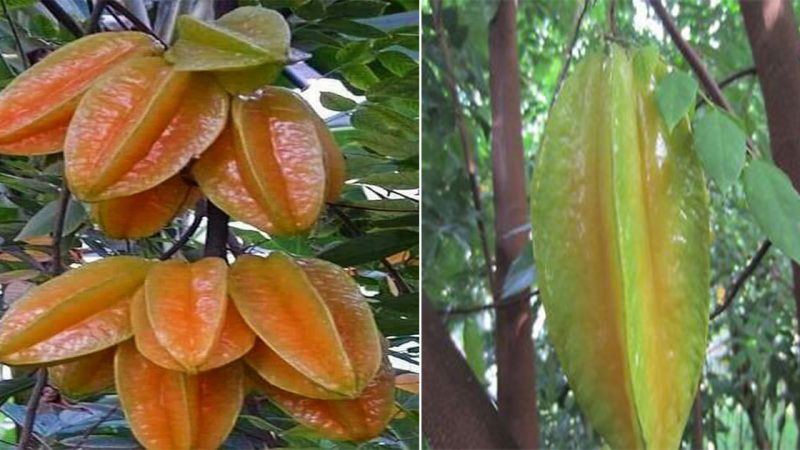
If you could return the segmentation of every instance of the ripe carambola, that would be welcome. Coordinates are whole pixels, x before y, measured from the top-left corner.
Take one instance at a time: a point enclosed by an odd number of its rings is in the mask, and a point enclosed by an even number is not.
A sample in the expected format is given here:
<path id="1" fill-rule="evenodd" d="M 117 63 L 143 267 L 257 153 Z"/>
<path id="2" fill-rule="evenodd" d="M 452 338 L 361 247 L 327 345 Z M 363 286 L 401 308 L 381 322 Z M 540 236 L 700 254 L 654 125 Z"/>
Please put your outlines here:
<path id="1" fill-rule="evenodd" d="M 136 32 L 110 32 L 96 34 L 79 39 L 58 49 L 14 79 L 0 94 L 0 154 L 33 155 L 61 152 L 69 123 L 81 97 L 94 82 L 113 68 L 135 57 L 157 55 L 161 53 L 160 45 L 147 34 Z"/>
<path id="2" fill-rule="evenodd" d="M 269 349 L 258 346 L 245 358 L 266 380 L 284 390 L 308 397 L 325 398 L 354 398 L 359 396 L 378 370 L 382 353 L 380 336 L 370 309 L 355 283 L 343 269 L 325 261 L 309 259 L 292 259 L 279 253 L 272 253 L 266 258 L 246 255 L 238 258 L 229 271 L 229 292 L 242 316 Z"/>
<path id="3" fill-rule="evenodd" d="M 192 168 L 193 174 L 204 193 L 212 202 L 234 218 L 248 223 L 270 234 L 297 234 L 307 231 L 317 220 L 325 201 L 335 200 L 341 190 L 345 179 L 342 155 L 328 129 L 300 96 L 286 89 L 271 87 L 265 89 L 262 97 L 256 100 L 232 99 L 230 124 L 220 137 Z"/>
<path id="4" fill-rule="evenodd" d="M 548 332 L 579 404 L 595 428 L 613 448 L 678 448 L 700 376 L 707 341 L 710 232 L 708 198 L 703 172 L 691 145 L 687 121 L 668 131 L 655 102 L 654 89 L 667 70 L 652 48 L 629 53 L 614 47 L 608 57 L 598 54 L 587 56 L 569 77 L 549 117 L 534 172 L 531 201 L 534 250 Z"/>
<path id="5" fill-rule="evenodd" d="M 111 347 L 104 350 L 86 355 L 66 363 L 48 367 L 48 382 L 59 389 L 60 393 L 74 399 L 80 399 L 90 396 L 112 391 L 114 384 L 114 378 L 113 363 L 116 347 Z"/>
<path id="6" fill-rule="evenodd" d="M 165 369 L 153 363 L 138 352 L 133 342 L 129 341 L 119 345 L 115 358 L 115 371 L 116 387 L 124 413 L 137 440 L 147 449 L 193 450 L 218 449 L 233 428 L 243 401 L 244 393 L 244 372 L 241 362 L 235 362 L 220 368 L 194 375 Z"/>
<path id="7" fill-rule="evenodd" d="M 115 256 L 96 261 L 70 271 L 34 288 L 11 306 L 0 321 L 0 362 L 13 365 L 48 364 L 70 360 L 111 347 L 132 336 L 132 329 L 130 323 L 130 299 L 143 283 L 152 262 L 141 258 L 126 256 Z"/>

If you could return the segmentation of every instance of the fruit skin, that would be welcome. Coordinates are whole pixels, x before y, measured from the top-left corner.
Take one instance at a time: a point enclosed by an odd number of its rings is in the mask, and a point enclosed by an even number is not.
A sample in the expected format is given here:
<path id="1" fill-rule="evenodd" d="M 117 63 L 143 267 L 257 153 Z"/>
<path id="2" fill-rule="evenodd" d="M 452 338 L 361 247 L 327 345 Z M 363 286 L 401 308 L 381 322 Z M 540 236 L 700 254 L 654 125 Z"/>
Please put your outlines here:
<path id="1" fill-rule="evenodd" d="M 384 356 L 379 371 L 366 387 L 358 398 L 349 400 L 324 400 L 307 398 L 281 390 L 271 385 L 256 374 L 249 374 L 250 381 L 259 390 L 266 394 L 273 403 L 301 424 L 330 439 L 349 441 L 366 441 L 380 435 L 387 426 L 394 413 L 394 374 L 388 358 Z"/>
<path id="2" fill-rule="evenodd" d="M 270 87 L 263 90 L 263 97 L 256 100 L 233 99 L 231 109 L 231 123 L 224 133 L 193 167 L 193 175 L 203 191 L 214 203 L 235 219 L 244 221 L 270 234 L 277 235 L 292 235 L 305 232 L 312 227 L 320 215 L 325 199 L 338 196 L 344 180 L 344 166 L 341 154 L 317 116 L 297 94 L 282 88 Z"/>
<path id="3" fill-rule="evenodd" d="M 81 357 L 66 363 L 48 367 L 48 382 L 59 389 L 60 393 L 74 399 L 80 399 L 110 391 L 114 385 L 114 372 L 113 362 L 117 347 L 112 347 Z"/>
<path id="4" fill-rule="evenodd" d="M 137 239 L 147 237 L 157 233 L 169 224 L 173 218 L 195 202 L 200 195 L 199 191 L 184 181 L 180 175 L 176 175 L 153 188 L 133 195 L 99 202 L 91 205 L 91 216 L 104 234 L 111 238 L 118 239 Z"/>
<path id="5" fill-rule="evenodd" d="M 48 364 L 70 360 L 113 346 L 130 337 L 132 332 L 129 317 L 129 300 L 143 282 L 152 262 L 141 258 L 128 256 L 114 256 L 81 266 L 34 288 L 11 306 L 0 321 L 0 361 L 10 365 Z"/>
<path id="6" fill-rule="evenodd" d="M 710 233 L 707 190 L 701 166 L 693 152 L 687 124 L 683 122 L 669 134 L 655 105 L 654 88 L 666 70 L 653 49 L 638 50 L 631 58 L 616 47 L 607 59 L 600 55 L 586 56 L 568 80 L 548 119 L 531 190 L 534 251 L 549 333 L 576 398 L 595 429 L 615 448 L 678 448 L 702 369 L 707 338 Z"/>
<path id="7" fill-rule="evenodd" d="M 356 398 L 379 368 L 381 355 L 381 339 L 370 310 L 354 281 L 340 268 L 324 261 L 308 259 L 294 260 L 280 253 L 273 253 L 265 258 L 249 255 L 239 257 L 229 271 L 229 292 L 243 318 L 267 346 L 294 369 L 325 390 L 350 398 Z M 285 389 L 296 389 L 297 383 L 291 378 L 280 382 L 280 372 L 271 372 L 266 368 L 261 373 L 271 373 L 270 381 Z M 254 356 L 248 355 L 252 364 Z"/>
<path id="8" fill-rule="evenodd" d="M 213 370 L 196 375 L 191 375 L 162 368 L 151 362 L 137 351 L 132 340 L 119 345 L 115 358 L 115 373 L 117 390 L 123 410 L 135 437 L 145 448 L 154 450 L 217 449 L 233 428 L 243 401 L 244 393 L 244 373 L 242 365 L 238 362 Z"/>
<path id="9" fill-rule="evenodd" d="M 165 56 L 180 71 L 210 71 L 231 72 L 270 64 L 276 66 L 280 66 L 287 61 L 290 41 L 290 30 L 288 24 L 280 13 L 266 8 L 251 6 L 244 6 L 227 13 L 214 22 L 204 22 L 187 15 L 179 18 L 177 24 L 179 38 Z"/>
<path id="10" fill-rule="evenodd" d="M 241 317 L 232 301 L 228 301 L 223 327 L 218 338 L 210 350 L 208 358 L 205 362 L 197 367 L 197 371 L 201 372 L 217 368 L 228 364 L 242 357 L 250 351 L 256 340 L 255 335 Z M 143 289 L 140 289 L 134 296 L 131 302 L 131 321 L 134 333 L 137 350 L 151 361 L 164 368 L 177 371 L 185 371 L 184 367 L 175 360 L 170 353 L 158 340 L 147 316 L 147 310 Z"/>
<path id="11" fill-rule="evenodd" d="M 228 97 L 211 75 L 204 73 L 177 72 L 159 56 L 132 59 L 111 72 L 91 88 L 82 99 L 70 124 L 64 148 L 66 177 L 72 191 L 81 201 L 94 202 L 132 195 L 153 188 L 178 173 L 191 159 L 199 156 L 215 141 L 227 122 Z"/>
<path id="12" fill-rule="evenodd" d="M 207 257 L 193 263 L 176 260 L 161 261 L 150 270 L 145 281 L 144 290 L 147 317 L 157 340 L 187 372 L 196 373 L 209 358 L 211 351 L 221 334 L 225 320 L 228 298 L 226 293 L 228 268 L 225 259 L 214 257 Z"/>
<path id="13" fill-rule="evenodd" d="M 80 98 L 89 87 L 112 68 L 134 57 L 160 54 L 162 50 L 158 43 L 146 34 L 138 32 L 106 32 L 87 36 L 70 43 L 55 51 L 17 77 L 0 92 L 0 154 L 19 155 L 33 155 L 53 153 L 61 151 L 69 122 Z"/>

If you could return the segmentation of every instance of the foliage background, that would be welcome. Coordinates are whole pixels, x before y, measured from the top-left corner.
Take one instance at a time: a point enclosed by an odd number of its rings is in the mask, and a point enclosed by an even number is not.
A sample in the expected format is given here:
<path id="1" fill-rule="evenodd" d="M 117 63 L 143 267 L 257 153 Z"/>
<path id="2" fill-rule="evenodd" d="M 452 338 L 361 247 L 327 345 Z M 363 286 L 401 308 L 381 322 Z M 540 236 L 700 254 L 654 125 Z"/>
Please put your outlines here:
<path id="1" fill-rule="evenodd" d="M 418 9 L 417 0 L 241 0 L 240 5 L 257 4 L 281 10 L 289 19 L 293 32 L 292 46 L 310 57 L 292 77 L 282 76 L 278 84 L 307 88 L 306 99 L 322 106 L 346 157 L 350 181 L 337 205 L 329 208 L 308 238 L 274 238 L 241 223 L 230 224 L 238 246 L 254 254 L 277 249 L 297 255 L 315 255 L 348 267 L 369 297 L 381 331 L 390 339 L 392 363 L 410 376 L 409 390 L 416 390 L 415 374 L 419 372 L 418 292 L 418 62 L 419 58 Z M 0 282 L 4 309 L 25 291 L 48 278 L 49 250 L 63 168 L 61 155 L 28 158 L 8 157 L 0 158 Z M 267 402 L 249 399 L 226 448 L 263 448 L 265 432 L 278 434 L 287 447 L 417 449 L 419 415 L 418 394 L 397 389 L 398 413 L 382 437 L 361 445 L 331 442 L 299 427 Z M 111 394 L 74 403 L 50 389 L 43 399 L 34 430 L 44 448 L 138 448 Z M 34 60 L 75 38 L 37 0 L 3 0 L 0 21 L 0 88 L 25 68 L 19 57 L 19 47 Z M 158 235 L 137 241 L 108 240 L 90 223 L 86 206 L 72 200 L 67 211 L 64 235 L 67 263 L 75 263 L 115 254 L 132 254 L 155 258 L 178 238 L 195 218 L 192 211 L 185 213 Z M 3 367 L 0 385 L 0 411 L 6 417 L 0 424 L 0 446 L 11 446 L 25 414 L 25 392 L 34 382 L 25 371 Z M 183 12 L 201 13 L 211 2 L 130 0 L 123 2 L 131 11 L 147 13 L 149 21 L 161 31 L 175 26 L 159 20 L 175 4 Z M 86 0 L 61 0 L 57 2 L 83 27 L 88 23 L 89 9 Z M 205 234 L 205 221 L 181 253 L 189 261 L 201 257 Z M 388 276 L 381 259 L 388 259 L 407 287 Z M 108 29 L 120 28 L 116 18 L 106 12 L 100 22 Z M 345 89 L 327 93 L 331 79 L 343 82 Z"/>
<path id="2" fill-rule="evenodd" d="M 704 436 L 716 448 L 754 448 L 756 433 L 764 433 L 775 448 L 800 448 L 800 355 L 789 259 L 773 247 L 729 310 L 712 323 L 702 384 Z M 422 82 L 424 139 L 422 143 L 423 197 L 423 287 L 444 317 L 452 336 L 463 351 L 471 367 L 493 397 L 496 393 L 496 367 L 494 359 L 493 311 L 463 314 L 459 310 L 491 302 L 464 162 L 443 80 L 443 60 L 433 31 L 430 4 L 423 2 L 423 49 Z M 545 1 L 518 1 L 518 50 L 522 80 L 523 135 L 529 176 L 550 103 L 584 4 L 584 0 Z M 443 20 L 449 34 L 461 104 L 474 140 L 488 237 L 493 247 L 490 136 L 491 116 L 488 81 L 488 25 L 498 2 L 444 1 Z M 753 63 L 737 1 L 731 0 L 679 0 L 666 3 L 684 38 L 694 47 L 717 81 Z M 561 448 L 596 448 L 602 444 L 580 413 L 548 339 L 540 302 L 533 300 L 532 308 L 535 316 L 534 337 L 537 353 L 537 390 L 542 446 Z M 735 274 L 743 268 L 764 237 L 747 210 L 740 183 L 723 194 L 711 183 L 713 242 L 712 255 L 712 285 L 709 289 L 709 311 L 722 299 Z M 577 60 L 589 50 L 601 49 L 608 29 L 608 4 L 615 3 L 618 36 L 631 45 L 657 44 L 664 59 L 675 67 L 691 71 L 644 0 L 614 2 L 588 0 L 588 8 L 578 33 L 573 55 Z M 755 77 L 743 77 L 724 90 L 753 141 L 768 153 L 769 145 L 761 92 Z M 536 284 L 531 253 L 522 255 L 503 284 L 506 288 Z M 682 444 L 688 448 L 692 424 L 690 420 Z M 800 4 L 793 2 L 796 16 L 800 10 Z"/>

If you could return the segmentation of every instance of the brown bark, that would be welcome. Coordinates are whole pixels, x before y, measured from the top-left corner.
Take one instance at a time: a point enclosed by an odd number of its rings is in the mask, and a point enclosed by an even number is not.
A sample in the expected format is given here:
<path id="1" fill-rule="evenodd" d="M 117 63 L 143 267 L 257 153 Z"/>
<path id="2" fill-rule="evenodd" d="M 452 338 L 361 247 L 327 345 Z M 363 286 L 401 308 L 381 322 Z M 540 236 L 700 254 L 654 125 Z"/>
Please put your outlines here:
<path id="1" fill-rule="evenodd" d="M 465 360 L 453 343 L 444 325 L 430 302 L 423 294 L 422 304 L 422 409 L 424 416 L 422 423 L 423 434 L 434 449 L 488 449 L 517 448 L 513 440 L 504 427 L 484 388 L 475 376 Z"/>
<path id="2" fill-rule="evenodd" d="M 800 189 L 800 129 L 797 125 L 797 114 L 800 110 L 800 61 L 796 56 L 800 51 L 800 36 L 791 3 L 787 0 L 741 0 L 740 5 L 765 103 L 772 156 L 777 165 L 789 175 L 796 189 Z M 799 327 L 800 325 L 800 266 L 793 262 L 794 294 Z"/>
<path id="3" fill-rule="evenodd" d="M 502 1 L 490 25 L 489 33 L 491 106 L 492 110 L 492 150 L 496 248 L 496 299 L 500 298 L 503 282 L 511 264 L 529 243 L 528 233 L 518 231 L 530 222 L 521 129 L 520 77 L 517 50 L 516 1 Z M 495 344 L 498 373 L 498 410 L 502 421 L 521 448 L 535 448 L 539 447 L 535 363 L 535 353 L 532 336 L 532 316 L 529 301 L 530 292 L 526 290 L 514 298 L 502 299 L 513 304 L 507 307 L 497 309 Z"/>

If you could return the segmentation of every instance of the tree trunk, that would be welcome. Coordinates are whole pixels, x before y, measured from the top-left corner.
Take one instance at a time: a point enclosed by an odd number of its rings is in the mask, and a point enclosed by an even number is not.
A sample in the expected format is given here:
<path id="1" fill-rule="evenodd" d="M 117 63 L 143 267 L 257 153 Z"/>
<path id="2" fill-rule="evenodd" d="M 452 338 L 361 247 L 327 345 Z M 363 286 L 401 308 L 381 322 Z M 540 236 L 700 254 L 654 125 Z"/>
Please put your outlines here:
<path id="1" fill-rule="evenodd" d="M 511 264 L 530 242 L 524 227 L 529 221 L 529 212 L 521 130 L 520 76 L 517 52 L 516 1 L 501 1 L 489 28 L 490 82 L 492 117 L 492 150 L 496 248 L 496 287 L 495 298 L 501 298 L 502 286 Z M 500 418 L 521 448 L 538 448 L 539 442 L 535 366 L 535 353 L 532 336 L 532 316 L 529 300 L 530 293 L 527 289 L 515 298 L 502 299 L 513 304 L 497 309 L 495 344 L 498 372 L 498 407 Z"/>
<path id="2" fill-rule="evenodd" d="M 422 304 L 422 408 L 425 412 L 422 427 L 424 435 L 434 449 L 492 449 L 517 448 L 513 440 L 504 427 L 484 388 L 477 379 L 465 360 L 453 343 L 446 329 L 430 302 L 423 294 Z"/>
<path id="3" fill-rule="evenodd" d="M 800 190 L 800 128 L 797 123 L 797 114 L 800 109 L 800 61 L 796 56 L 800 51 L 800 36 L 791 3 L 787 0 L 739 0 L 744 21 L 765 103 L 772 155 L 777 165 L 789 175 L 796 189 Z M 794 294 L 799 327 L 800 325 L 800 266 L 793 262 Z"/>

